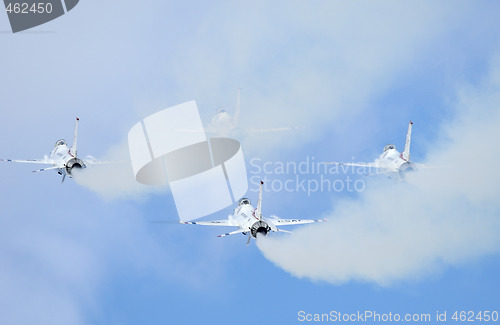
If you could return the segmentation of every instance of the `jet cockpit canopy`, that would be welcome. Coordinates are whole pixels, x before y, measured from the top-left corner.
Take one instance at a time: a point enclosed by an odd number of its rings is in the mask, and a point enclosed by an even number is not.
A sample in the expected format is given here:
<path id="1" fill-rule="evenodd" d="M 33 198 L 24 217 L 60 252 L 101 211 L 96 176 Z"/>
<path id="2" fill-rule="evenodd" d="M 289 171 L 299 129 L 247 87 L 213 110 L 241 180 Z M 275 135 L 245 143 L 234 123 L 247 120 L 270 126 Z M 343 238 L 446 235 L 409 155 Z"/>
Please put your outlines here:
<path id="1" fill-rule="evenodd" d="M 247 198 L 241 198 L 239 201 L 238 206 L 245 205 L 250 205 L 251 203 L 249 199 Z"/>
<path id="2" fill-rule="evenodd" d="M 396 148 L 396 146 L 392 144 L 389 144 L 385 146 L 383 150 L 383 152 L 386 152 L 388 150 L 395 150 Z"/>
<path id="3" fill-rule="evenodd" d="M 67 146 L 67 142 L 63 139 L 58 140 L 55 144 L 55 147 L 62 146 Z"/>

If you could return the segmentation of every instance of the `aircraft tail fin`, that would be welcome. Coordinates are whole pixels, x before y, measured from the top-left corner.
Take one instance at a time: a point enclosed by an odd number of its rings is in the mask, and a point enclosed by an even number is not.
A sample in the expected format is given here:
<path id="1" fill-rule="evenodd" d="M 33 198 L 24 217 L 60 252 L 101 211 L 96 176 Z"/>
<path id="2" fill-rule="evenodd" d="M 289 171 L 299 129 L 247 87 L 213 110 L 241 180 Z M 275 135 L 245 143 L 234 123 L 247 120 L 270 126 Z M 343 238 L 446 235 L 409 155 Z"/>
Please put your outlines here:
<path id="1" fill-rule="evenodd" d="M 406 139 L 405 148 L 402 154 L 402 158 L 408 161 L 410 161 L 410 150 L 411 134 L 413 122 L 411 121 L 410 121 L 408 126 L 408 130 Z"/>
<path id="2" fill-rule="evenodd" d="M 235 113 L 233 117 L 233 123 L 236 127 L 237 126 L 239 122 L 240 106 L 240 94 L 241 88 L 238 88 L 237 99 L 236 108 Z"/>
<path id="3" fill-rule="evenodd" d="M 260 220 L 262 220 L 262 209 L 261 211 L 262 203 L 262 195 L 263 187 L 263 183 L 261 180 L 260 184 L 258 200 L 257 205 L 255 212 L 255 216 Z"/>
<path id="4" fill-rule="evenodd" d="M 71 154 L 75 157 L 77 157 L 77 139 L 78 127 L 79 119 L 77 116 L 76 120 L 74 134 L 73 143 L 71 148 L 70 149 Z"/>

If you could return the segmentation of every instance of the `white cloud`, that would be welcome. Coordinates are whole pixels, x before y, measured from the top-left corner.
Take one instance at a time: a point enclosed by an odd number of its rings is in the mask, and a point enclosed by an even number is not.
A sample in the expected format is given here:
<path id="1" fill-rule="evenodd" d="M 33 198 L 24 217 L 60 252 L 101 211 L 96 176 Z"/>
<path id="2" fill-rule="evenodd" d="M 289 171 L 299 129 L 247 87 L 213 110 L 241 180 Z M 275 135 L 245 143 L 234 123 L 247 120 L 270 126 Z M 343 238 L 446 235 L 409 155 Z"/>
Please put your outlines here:
<path id="1" fill-rule="evenodd" d="M 197 31 L 178 44 L 185 50 L 179 59 L 171 62 L 181 93 L 187 91 L 199 95 L 203 102 L 211 105 L 199 105 L 209 111 L 204 116 L 210 116 L 218 106 L 226 104 L 230 114 L 234 108 L 237 87 L 242 87 L 241 108 L 241 126 L 264 128 L 303 125 L 307 128 L 296 132 L 270 133 L 242 142 L 247 153 L 270 153 L 278 146 L 281 150 L 294 148 L 317 140 L 323 135 L 322 131 L 335 126 L 341 118 L 358 114 L 365 108 L 367 104 L 405 74 L 414 71 L 414 66 L 424 61 L 432 61 L 428 48 L 453 31 L 466 7 L 456 7 L 452 13 L 446 5 L 429 2 L 399 3 L 379 1 L 375 4 L 364 4 L 361 9 L 356 3 L 328 1 L 315 3 L 291 2 L 273 5 L 263 2 L 254 2 L 242 4 L 234 8 L 225 4 L 215 5 L 212 11 L 226 13 L 218 19 L 212 19 L 211 14 L 201 21 Z M 259 20 L 254 19 L 252 12 L 259 12 Z"/>

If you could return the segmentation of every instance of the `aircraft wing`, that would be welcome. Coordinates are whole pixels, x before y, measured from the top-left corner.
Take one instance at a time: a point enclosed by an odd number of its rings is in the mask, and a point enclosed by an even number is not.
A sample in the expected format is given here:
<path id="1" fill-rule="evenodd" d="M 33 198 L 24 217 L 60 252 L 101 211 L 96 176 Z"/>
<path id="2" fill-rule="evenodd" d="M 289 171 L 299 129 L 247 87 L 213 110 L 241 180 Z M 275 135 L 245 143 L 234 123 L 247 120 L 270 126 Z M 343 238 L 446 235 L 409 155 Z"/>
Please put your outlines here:
<path id="1" fill-rule="evenodd" d="M 109 161 L 99 160 L 94 157 L 90 155 L 89 155 L 84 159 L 83 159 L 85 164 L 87 165 L 106 164 L 112 164 L 121 163 L 125 163 L 125 161 Z"/>
<path id="2" fill-rule="evenodd" d="M 210 226 L 238 226 L 232 222 L 232 221 L 228 219 L 223 219 L 225 220 L 221 220 L 201 221 L 186 221 L 188 222 L 179 221 L 179 223 L 184 224 L 192 224 Z"/>
<path id="3" fill-rule="evenodd" d="M 25 160 L 20 160 L 4 159 L 0 159 L 0 161 L 11 162 L 26 163 L 30 163 L 47 164 L 53 164 L 53 162 L 47 159 L 43 159 Z"/>
<path id="4" fill-rule="evenodd" d="M 306 128 L 303 126 L 292 126 L 294 127 L 289 127 L 271 128 L 263 129 L 249 128 L 245 130 L 252 134 L 260 133 L 275 132 L 286 131 L 299 129 Z"/>
<path id="5" fill-rule="evenodd" d="M 379 165 L 379 164 L 374 162 L 370 163 L 361 163 L 363 162 L 357 163 L 352 163 L 334 162 L 327 162 L 326 164 L 338 165 L 349 166 L 361 167 L 374 168 L 384 168 Z"/>
<path id="6" fill-rule="evenodd" d="M 192 224 L 210 226 L 237 226 L 237 224 L 235 224 L 229 219 L 225 219 L 223 220 L 200 221 L 198 222 L 190 221 L 187 222 L 179 221 L 179 223 L 184 224 Z M 240 229 L 227 233 L 222 234 L 217 236 L 218 237 L 223 237 L 227 236 L 241 233 L 245 234 L 246 231 L 242 229 Z"/>
<path id="7" fill-rule="evenodd" d="M 441 166 L 429 165 L 430 164 L 418 163 L 414 163 L 418 171 L 418 169 L 426 169 L 441 168 Z"/>
<path id="8" fill-rule="evenodd" d="M 295 225 L 300 224 L 304 224 L 327 221 L 327 219 L 287 219 L 273 218 L 267 221 L 272 221 L 272 223 L 276 226 Z"/>

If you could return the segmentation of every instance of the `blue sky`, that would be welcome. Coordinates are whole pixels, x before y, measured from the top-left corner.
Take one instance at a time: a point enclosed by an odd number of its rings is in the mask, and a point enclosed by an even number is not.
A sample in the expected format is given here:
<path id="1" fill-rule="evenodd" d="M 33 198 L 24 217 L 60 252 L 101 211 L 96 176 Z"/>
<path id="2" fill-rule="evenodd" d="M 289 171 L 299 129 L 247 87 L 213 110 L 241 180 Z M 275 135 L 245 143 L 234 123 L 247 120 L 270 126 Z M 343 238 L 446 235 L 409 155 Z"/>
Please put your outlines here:
<path id="1" fill-rule="evenodd" d="M 267 324 L 298 323 L 297 312 L 320 313 L 374 310 L 381 313 L 435 313 L 443 310 L 499 310 L 499 213 L 498 132 L 500 92 L 500 28 L 497 16 L 500 4 L 488 1 L 428 1 L 359 3 L 335 1 L 298 2 L 177 2 L 105 3 L 87 0 L 59 19 L 25 32 L 11 34 L 6 13 L 0 13 L 1 50 L 0 145 L 2 158 L 33 159 L 48 154 L 57 138 L 71 139 L 75 115 L 80 117 L 79 153 L 104 159 L 124 156 L 127 132 L 137 121 L 161 109 L 195 98 L 204 123 L 208 123 L 218 107 L 234 111 L 237 88 L 241 88 L 241 126 L 253 127 L 306 126 L 294 132 L 241 138 L 250 177 L 266 176 L 277 184 L 298 176 L 294 174 L 256 175 L 250 159 L 276 164 L 280 162 L 374 160 L 387 142 L 403 148 L 408 121 L 413 120 L 412 159 L 439 167 L 413 175 L 404 183 L 347 174 L 326 176 L 345 182 L 347 176 L 364 182 L 363 192 L 333 191 L 265 191 L 263 212 L 286 218 L 330 218 L 330 223 L 296 228 L 293 236 L 275 236 L 261 245 L 245 246 L 243 235 L 217 239 L 220 229 L 149 223 L 153 220 L 176 220 L 176 210 L 169 192 L 131 186 L 126 195 L 115 187 L 83 186 L 69 179 L 62 186 L 55 172 L 32 174 L 30 165 L 1 165 L 0 298 L 2 323 L 98 324 L 177 323 Z M 127 190 L 133 176 L 117 168 L 109 177 L 110 183 L 117 174 Z M 300 178 L 317 181 L 321 174 L 305 174 Z M 209 218 L 226 218 L 230 207 Z M 255 201 L 254 186 L 246 194 Z"/>

